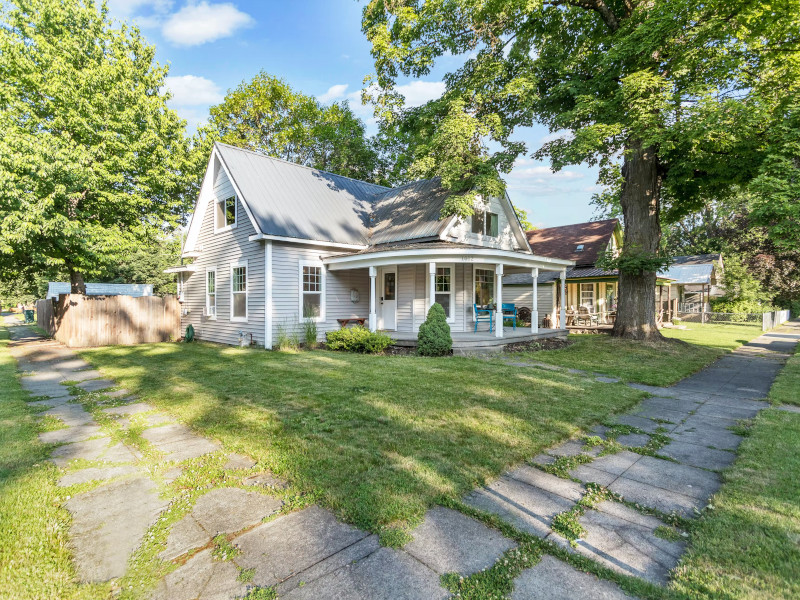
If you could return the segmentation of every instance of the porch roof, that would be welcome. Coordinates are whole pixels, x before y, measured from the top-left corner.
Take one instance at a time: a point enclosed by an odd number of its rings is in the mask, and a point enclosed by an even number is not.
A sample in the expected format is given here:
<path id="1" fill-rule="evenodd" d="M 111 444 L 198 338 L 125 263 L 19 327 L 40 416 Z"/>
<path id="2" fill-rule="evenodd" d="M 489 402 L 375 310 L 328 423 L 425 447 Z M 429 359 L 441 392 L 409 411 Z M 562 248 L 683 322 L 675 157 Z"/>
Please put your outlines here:
<path id="1" fill-rule="evenodd" d="M 321 257 L 330 270 L 340 270 L 401 264 L 419 264 L 431 262 L 452 262 L 501 264 L 513 267 L 532 268 L 537 267 L 541 269 L 558 271 L 574 266 L 574 261 L 540 256 L 521 251 L 514 251 L 475 245 L 445 242 L 430 242 L 411 244 L 397 244 L 371 247 L 354 253 L 343 253 Z"/>

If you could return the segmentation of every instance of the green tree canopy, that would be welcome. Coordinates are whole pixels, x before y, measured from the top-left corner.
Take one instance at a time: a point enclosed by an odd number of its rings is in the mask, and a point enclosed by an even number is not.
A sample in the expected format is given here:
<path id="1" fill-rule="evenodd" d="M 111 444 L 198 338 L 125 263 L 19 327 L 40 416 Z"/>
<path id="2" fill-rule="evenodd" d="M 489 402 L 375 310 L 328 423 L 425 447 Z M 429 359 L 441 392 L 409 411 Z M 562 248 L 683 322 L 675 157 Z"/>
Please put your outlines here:
<path id="1" fill-rule="evenodd" d="M 166 105 L 167 96 L 162 92 L 166 70 L 154 62 L 154 48 L 146 44 L 137 29 L 113 26 L 104 7 L 91 0 L 13 0 L 0 6 L 0 162 L 0 278 L 12 277 L 24 270 L 66 269 L 73 283 L 73 291 L 82 291 L 83 275 L 97 275 L 120 254 L 154 230 L 172 228 L 186 209 L 179 166 L 185 154 L 184 124 Z"/>
<path id="2" fill-rule="evenodd" d="M 251 80 L 244 82 L 228 93 L 222 103 L 211 108 L 211 127 L 221 141 L 278 158 L 361 180 L 382 182 L 384 178 L 375 141 L 367 136 L 364 124 L 352 111 L 347 102 L 337 102 L 324 106 L 314 98 L 294 90 L 283 80 L 272 76 L 262 71 Z"/>
<path id="3" fill-rule="evenodd" d="M 371 0 L 364 10 L 363 25 L 375 59 L 376 113 L 393 128 L 424 132 L 424 142 L 411 161 L 430 172 L 443 171 L 454 188 L 490 195 L 503 183 L 491 178 L 487 165 L 501 173 L 508 172 L 517 156 L 529 150 L 512 136 L 515 130 L 538 121 L 563 135 L 533 152 L 534 158 L 548 157 L 555 169 L 582 162 L 601 167 L 601 182 L 617 183 L 626 230 L 620 261 L 620 308 L 614 334 L 638 338 L 658 337 L 653 299 L 656 271 L 664 261 L 659 253 L 661 194 L 669 195 L 672 219 L 702 207 L 708 197 L 720 197 L 757 176 L 764 159 L 768 133 L 785 118 L 800 85 L 800 0 L 766 3 L 754 0 L 697 2 L 693 0 L 439 0 L 394 2 Z M 445 95 L 419 110 L 405 111 L 395 87 L 398 76 L 427 76 L 441 57 L 461 57 L 461 66 L 445 75 Z M 451 144 L 456 155 L 444 151 L 439 139 Z"/>

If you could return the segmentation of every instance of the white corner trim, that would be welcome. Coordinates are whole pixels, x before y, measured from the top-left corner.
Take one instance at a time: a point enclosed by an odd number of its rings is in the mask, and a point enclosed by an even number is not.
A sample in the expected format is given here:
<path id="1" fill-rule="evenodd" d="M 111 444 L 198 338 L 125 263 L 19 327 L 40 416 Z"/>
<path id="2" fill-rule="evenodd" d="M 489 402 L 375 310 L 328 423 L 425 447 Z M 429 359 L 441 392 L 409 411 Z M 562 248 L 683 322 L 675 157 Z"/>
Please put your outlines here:
<path id="1" fill-rule="evenodd" d="M 273 349 L 273 271 L 272 267 L 273 255 L 272 240 L 266 240 L 265 243 L 265 349 Z"/>

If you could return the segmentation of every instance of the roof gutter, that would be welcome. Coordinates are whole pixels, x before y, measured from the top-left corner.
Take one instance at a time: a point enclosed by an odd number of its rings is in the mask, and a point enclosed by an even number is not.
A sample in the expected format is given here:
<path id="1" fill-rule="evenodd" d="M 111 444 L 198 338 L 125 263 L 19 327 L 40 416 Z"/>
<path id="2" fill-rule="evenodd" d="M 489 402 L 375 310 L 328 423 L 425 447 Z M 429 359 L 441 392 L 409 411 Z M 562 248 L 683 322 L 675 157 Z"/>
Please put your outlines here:
<path id="1" fill-rule="evenodd" d="M 315 246 L 339 248 L 355 250 L 362 250 L 370 247 L 366 245 L 351 244 L 347 244 L 327 241 L 281 236 L 260 233 L 249 236 L 249 241 L 269 240 Z"/>

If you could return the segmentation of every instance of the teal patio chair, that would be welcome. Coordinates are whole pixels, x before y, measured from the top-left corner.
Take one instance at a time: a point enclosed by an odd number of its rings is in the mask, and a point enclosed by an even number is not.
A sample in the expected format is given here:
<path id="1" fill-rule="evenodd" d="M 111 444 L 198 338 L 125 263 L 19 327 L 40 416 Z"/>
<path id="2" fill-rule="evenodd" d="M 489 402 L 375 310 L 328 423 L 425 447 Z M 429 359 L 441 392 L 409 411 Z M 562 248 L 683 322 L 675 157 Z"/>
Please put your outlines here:
<path id="1" fill-rule="evenodd" d="M 492 311 L 488 308 L 479 308 L 477 304 L 473 304 L 474 312 L 475 325 L 474 332 L 477 332 L 478 324 L 480 322 L 489 322 L 489 333 L 491 333 L 493 329 L 493 318 Z"/>
<path id="2" fill-rule="evenodd" d="M 511 303 L 502 303 L 501 307 L 502 309 L 502 313 L 503 325 L 506 319 L 512 319 L 513 329 L 516 330 L 517 310 L 515 304 Z"/>

